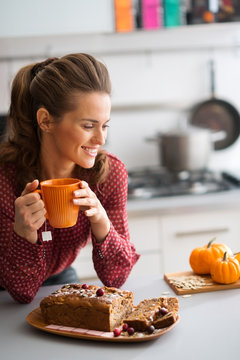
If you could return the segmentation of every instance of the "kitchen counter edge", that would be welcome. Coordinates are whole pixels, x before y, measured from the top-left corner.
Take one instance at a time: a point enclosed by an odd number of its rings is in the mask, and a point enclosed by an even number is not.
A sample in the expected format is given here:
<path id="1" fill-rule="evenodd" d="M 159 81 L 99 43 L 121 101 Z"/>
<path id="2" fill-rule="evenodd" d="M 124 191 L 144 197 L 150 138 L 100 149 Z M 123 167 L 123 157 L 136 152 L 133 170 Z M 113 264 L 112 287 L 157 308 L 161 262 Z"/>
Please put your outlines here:
<path id="1" fill-rule="evenodd" d="M 190 212 L 212 210 L 218 210 L 223 206 L 225 210 L 235 208 L 240 210 L 240 189 L 238 190 L 234 190 L 208 194 L 180 196 L 162 197 L 147 199 L 128 199 L 127 208 L 128 215 L 140 215 L 147 214 L 151 213 L 163 215 L 172 214 L 176 214 L 184 212 Z"/>

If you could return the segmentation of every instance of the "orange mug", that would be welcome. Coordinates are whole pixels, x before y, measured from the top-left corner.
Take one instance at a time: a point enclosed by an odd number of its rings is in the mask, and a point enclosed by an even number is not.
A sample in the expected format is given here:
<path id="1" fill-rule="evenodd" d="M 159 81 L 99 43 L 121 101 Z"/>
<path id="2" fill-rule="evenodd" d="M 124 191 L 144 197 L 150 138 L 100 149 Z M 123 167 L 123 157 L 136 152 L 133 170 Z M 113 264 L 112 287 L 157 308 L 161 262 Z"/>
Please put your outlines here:
<path id="1" fill-rule="evenodd" d="M 78 189 L 81 182 L 80 180 L 71 178 L 64 178 L 60 179 L 52 179 L 40 182 L 40 186 L 41 190 L 37 190 L 33 191 L 40 194 L 44 202 L 46 211 L 47 211 L 46 217 L 49 221 L 50 225 L 55 228 L 65 228 L 74 226 L 77 222 L 79 210 L 79 206 L 73 204 L 73 192 Z"/>

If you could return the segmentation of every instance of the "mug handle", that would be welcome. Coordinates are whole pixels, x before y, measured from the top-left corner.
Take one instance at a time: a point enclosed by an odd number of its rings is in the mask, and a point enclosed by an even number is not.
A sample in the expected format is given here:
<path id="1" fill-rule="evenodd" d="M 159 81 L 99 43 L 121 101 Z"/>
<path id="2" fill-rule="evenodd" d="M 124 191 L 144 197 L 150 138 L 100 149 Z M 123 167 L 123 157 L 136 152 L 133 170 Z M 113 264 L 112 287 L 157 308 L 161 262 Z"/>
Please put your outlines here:
<path id="1" fill-rule="evenodd" d="M 41 196 L 42 198 L 42 191 L 39 189 L 35 189 L 37 190 L 33 191 L 33 193 L 39 193 Z M 45 215 L 46 219 L 49 219 L 47 212 Z"/>
<path id="2" fill-rule="evenodd" d="M 35 189 L 37 190 L 33 191 L 33 193 L 39 193 L 41 196 L 42 193 L 40 189 Z"/>

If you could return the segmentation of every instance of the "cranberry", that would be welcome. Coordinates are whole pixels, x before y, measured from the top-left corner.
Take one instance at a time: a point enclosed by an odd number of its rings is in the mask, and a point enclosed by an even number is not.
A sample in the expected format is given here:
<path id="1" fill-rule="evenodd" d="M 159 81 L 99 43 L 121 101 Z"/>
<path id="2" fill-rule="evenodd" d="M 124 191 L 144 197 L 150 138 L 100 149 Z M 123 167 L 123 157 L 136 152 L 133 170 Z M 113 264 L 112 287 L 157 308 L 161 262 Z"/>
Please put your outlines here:
<path id="1" fill-rule="evenodd" d="M 150 335 L 151 334 L 154 332 L 155 328 L 153 325 L 149 325 L 151 326 L 148 326 L 147 331 Z"/>
<path id="2" fill-rule="evenodd" d="M 168 312 L 168 310 L 164 307 L 163 306 L 160 310 L 160 312 L 162 315 L 166 315 Z"/>
<path id="3" fill-rule="evenodd" d="M 83 284 L 82 287 L 84 289 L 88 289 L 88 285 L 87 284 Z"/>
<path id="4" fill-rule="evenodd" d="M 96 294 L 99 298 L 99 296 L 103 296 L 104 294 L 104 290 L 101 288 L 99 288 L 96 292 Z"/>
<path id="5" fill-rule="evenodd" d="M 135 332 L 134 328 L 132 327 L 128 327 L 127 331 L 129 335 L 133 335 Z"/>
<path id="6" fill-rule="evenodd" d="M 120 329 L 122 328 L 115 328 L 113 332 L 115 337 L 121 336 L 120 335 L 122 330 Z"/>
<path id="7" fill-rule="evenodd" d="M 128 327 L 128 324 L 126 323 L 124 323 L 122 327 L 123 332 L 124 331 L 127 331 Z"/>

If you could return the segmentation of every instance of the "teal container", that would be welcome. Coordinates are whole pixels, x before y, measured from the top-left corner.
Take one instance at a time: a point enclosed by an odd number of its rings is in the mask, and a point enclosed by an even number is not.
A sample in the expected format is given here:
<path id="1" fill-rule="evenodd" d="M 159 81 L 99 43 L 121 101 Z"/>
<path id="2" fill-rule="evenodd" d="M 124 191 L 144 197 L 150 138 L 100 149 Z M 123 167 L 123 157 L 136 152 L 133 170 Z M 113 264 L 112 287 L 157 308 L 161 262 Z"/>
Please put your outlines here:
<path id="1" fill-rule="evenodd" d="M 180 26 L 181 24 L 181 0 L 163 0 L 163 7 L 164 23 L 164 27 L 171 27 Z"/>

